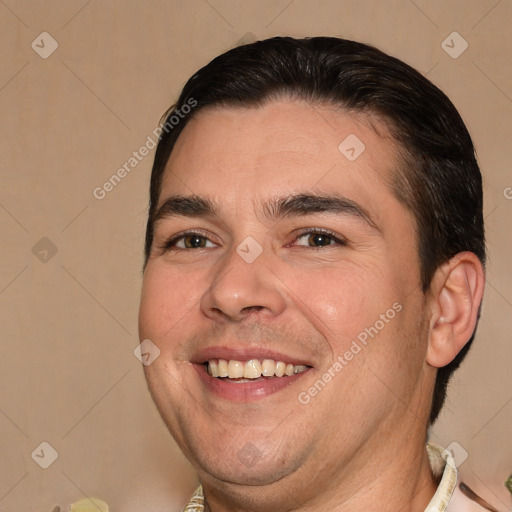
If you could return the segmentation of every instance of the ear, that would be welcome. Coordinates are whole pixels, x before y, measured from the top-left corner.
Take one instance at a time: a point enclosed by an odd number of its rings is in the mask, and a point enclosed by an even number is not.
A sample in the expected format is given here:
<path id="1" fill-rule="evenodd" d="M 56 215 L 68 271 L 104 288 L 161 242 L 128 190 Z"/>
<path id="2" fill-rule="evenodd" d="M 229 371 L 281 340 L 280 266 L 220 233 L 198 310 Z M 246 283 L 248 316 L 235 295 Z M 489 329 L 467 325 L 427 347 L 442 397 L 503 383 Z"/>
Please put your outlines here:
<path id="1" fill-rule="evenodd" d="M 443 367 L 451 362 L 471 337 L 475 329 L 484 288 L 485 278 L 483 267 L 477 256 L 470 252 L 460 252 L 436 270 L 431 284 L 428 302 L 431 315 L 428 347 L 426 361 L 430 365 L 438 368 Z"/>

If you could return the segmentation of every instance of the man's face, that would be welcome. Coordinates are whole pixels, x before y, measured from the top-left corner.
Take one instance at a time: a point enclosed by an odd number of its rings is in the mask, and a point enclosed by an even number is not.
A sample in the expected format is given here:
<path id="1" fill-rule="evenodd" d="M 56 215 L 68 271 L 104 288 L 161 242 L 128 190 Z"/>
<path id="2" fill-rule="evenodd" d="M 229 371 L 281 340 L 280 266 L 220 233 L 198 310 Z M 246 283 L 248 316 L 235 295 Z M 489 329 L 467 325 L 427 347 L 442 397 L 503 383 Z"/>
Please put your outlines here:
<path id="1" fill-rule="evenodd" d="M 144 275 L 139 322 L 141 340 L 149 338 L 162 352 L 145 370 L 149 388 L 162 416 L 175 439 L 200 473 L 201 480 L 267 486 L 287 478 L 310 485 L 320 479 L 352 470 L 383 443 L 425 427 L 433 381 L 424 361 L 426 350 L 425 315 L 413 218 L 394 197 L 389 186 L 391 171 L 397 164 L 395 149 L 382 124 L 378 134 L 366 120 L 332 109 L 284 99 L 258 108 L 201 110 L 180 135 L 165 172 L 159 203 L 163 207 L 155 226 L 153 247 Z M 247 376 L 259 375 L 259 364 L 270 374 L 286 369 L 298 372 L 291 375 L 240 379 L 209 376 L 207 361 L 212 361 L 213 373 L 224 370 L 224 359 L 232 377 L 239 375 L 237 362 L 247 363 Z M 211 213 L 178 197 L 202 199 L 215 209 Z M 304 195 L 325 198 L 316 201 Z"/>

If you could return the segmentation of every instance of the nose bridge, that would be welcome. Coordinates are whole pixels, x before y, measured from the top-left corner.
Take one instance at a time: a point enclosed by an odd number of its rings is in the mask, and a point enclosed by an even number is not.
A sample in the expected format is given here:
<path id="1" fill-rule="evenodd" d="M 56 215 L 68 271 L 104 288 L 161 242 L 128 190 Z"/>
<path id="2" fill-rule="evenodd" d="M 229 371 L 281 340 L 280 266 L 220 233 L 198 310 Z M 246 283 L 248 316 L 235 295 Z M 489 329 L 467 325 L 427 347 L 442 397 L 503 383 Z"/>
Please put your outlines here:
<path id="1" fill-rule="evenodd" d="M 271 264 L 270 249 L 265 250 L 253 237 L 246 237 L 242 242 L 230 248 L 224 255 L 214 273 L 211 283 L 202 298 L 201 308 L 208 317 L 224 317 L 234 321 L 242 319 L 250 313 L 259 312 L 266 315 L 276 315 L 282 312 L 284 308 L 284 300 L 276 276 L 268 269 Z"/>

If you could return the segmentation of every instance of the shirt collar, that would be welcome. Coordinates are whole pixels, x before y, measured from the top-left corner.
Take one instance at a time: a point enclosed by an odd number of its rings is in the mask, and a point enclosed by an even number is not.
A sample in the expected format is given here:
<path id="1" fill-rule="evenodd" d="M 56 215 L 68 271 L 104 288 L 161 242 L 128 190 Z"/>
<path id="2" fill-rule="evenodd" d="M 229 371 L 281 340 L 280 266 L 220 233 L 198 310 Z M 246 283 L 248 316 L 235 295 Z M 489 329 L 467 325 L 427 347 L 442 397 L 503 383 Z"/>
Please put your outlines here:
<path id="1" fill-rule="evenodd" d="M 426 512 L 442 512 L 446 511 L 449 503 L 456 487 L 458 474 L 452 453 L 438 445 L 427 443 L 427 450 L 429 461 L 434 477 L 438 477 L 439 474 L 442 474 L 440 482 L 434 495 L 424 511 Z"/>
<path id="2" fill-rule="evenodd" d="M 435 444 L 427 443 L 427 450 L 430 466 L 435 478 L 442 477 L 435 493 L 424 512 L 445 512 L 455 489 L 457 481 L 457 471 L 453 457 L 451 453 L 445 449 Z M 196 490 L 185 508 L 182 512 L 204 512 L 205 508 L 205 500 L 201 484 Z"/>
<path id="3" fill-rule="evenodd" d="M 204 505 L 205 501 L 203 492 L 203 488 L 200 484 L 194 493 L 188 503 L 183 512 L 203 512 L 205 509 Z"/>

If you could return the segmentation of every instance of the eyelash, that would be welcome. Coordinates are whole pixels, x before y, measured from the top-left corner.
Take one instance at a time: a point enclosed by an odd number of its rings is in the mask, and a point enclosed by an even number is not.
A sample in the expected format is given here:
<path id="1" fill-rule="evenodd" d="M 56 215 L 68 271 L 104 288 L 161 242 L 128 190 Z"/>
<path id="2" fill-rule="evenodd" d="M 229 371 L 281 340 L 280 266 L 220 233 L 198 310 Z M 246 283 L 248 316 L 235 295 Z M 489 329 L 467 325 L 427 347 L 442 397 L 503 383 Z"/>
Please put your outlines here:
<path id="1" fill-rule="evenodd" d="M 208 234 L 199 230 L 189 230 L 191 231 L 186 231 L 170 238 L 161 245 L 160 249 L 164 252 L 172 250 L 192 250 L 195 248 L 176 248 L 175 244 L 182 239 L 188 236 L 195 235 L 199 237 L 208 239 Z M 305 235 L 323 234 L 329 236 L 337 244 L 343 246 L 347 244 L 347 241 L 338 237 L 334 232 L 323 228 L 309 228 L 301 231 L 296 237 L 294 241 Z M 320 249 L 329 246 L 334 244 L 328 244 L 325 246 L 306 246 L 315 249 Z"/>

